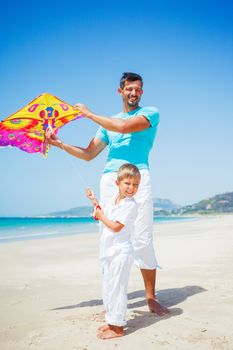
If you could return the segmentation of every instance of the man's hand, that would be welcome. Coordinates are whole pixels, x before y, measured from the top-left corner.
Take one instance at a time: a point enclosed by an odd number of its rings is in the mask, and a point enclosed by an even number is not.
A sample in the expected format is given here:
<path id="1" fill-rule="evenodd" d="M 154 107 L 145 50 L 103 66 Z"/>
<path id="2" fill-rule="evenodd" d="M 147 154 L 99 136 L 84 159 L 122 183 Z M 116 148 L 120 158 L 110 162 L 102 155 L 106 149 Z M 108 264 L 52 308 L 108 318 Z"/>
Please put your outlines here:
<path id="1" fill-rule="evenodd" d="M 83 116 L 87 118 L 91 118 L 93 114 L 89 109 L 88 107 L 83 104 L 78 103 L 76 104 L 75 104 L 74 108 L 75 110 L 79 110 Z"/>
<path id="2" fill-rule="evenodd" d="M 46 133 L 45 131 L 45 136 L 46 142 L 54 146 L 61 147 L 62 143 L 58 138 L 53 132 L 50 128 L 47 128 Z"/>

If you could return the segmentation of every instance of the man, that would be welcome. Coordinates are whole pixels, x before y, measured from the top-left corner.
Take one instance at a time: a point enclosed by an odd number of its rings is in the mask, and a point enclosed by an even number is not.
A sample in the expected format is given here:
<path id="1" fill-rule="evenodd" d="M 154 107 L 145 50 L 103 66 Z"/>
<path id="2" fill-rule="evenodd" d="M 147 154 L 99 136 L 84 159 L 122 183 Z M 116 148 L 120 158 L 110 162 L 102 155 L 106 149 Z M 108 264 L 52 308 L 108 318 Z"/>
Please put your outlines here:
<path id="1" fill-rule="evenodd" d="M 135 232 L 132 239 L 134 248 L 136 266 L 140 268 L 145 286 L 147 303 L 150 311 L 160 315 L 168 314 L 168 310 L 160 305 L 155 297 L 155 286 L 157 262 L 155 256 L 153 245 L 153 208 L 148 159 L 150 151 L 153 145 L 156 134 L 159 121 L 159 113 L 156 107 L 140 107 L 139 104 L 143 91 L 143 83 L 141 75 L 133 73 L 127 72 L 122 75 L 118 92 L 122 96 L 123 108 L 122 112 L 110 118 L 105 116 L 98 115 L 90 111 L 85 105 L 77 104 L 75 106 L 85 117 L 96 123 L 100 126 L 95 136 L 86 148 L 78 147 L 63 143 L 53 134 L 48 130 L 46 134 L 49 143 L 62 149 L 74 156 L 84 160 L 90 161 L 94 158 L 108 145 L 109 150 L 102 178 L 100 184 L 100 203 L 104 204 L 102 199 L 107 200 L 114 195 L 117 189 L 115 185 L 116 174 L 120 166 L 126 162 L 131 163 L 137 166 L 141 173 L 141 182 L 138 193 L 135 198 L 140 205 L 138 210 L 139 214 L 135 223 Z"/>

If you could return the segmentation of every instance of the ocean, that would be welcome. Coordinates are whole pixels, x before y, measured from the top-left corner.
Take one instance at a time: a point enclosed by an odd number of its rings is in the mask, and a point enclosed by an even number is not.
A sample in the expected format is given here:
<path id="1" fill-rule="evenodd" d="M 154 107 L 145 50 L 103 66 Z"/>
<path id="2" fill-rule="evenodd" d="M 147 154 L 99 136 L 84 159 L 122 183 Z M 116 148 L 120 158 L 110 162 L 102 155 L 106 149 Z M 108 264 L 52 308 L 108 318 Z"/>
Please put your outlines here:
<path id="1" fill-rule="evenodd" d="M 45 238 L 52 237 L 56 237 L 68 235 L 76 235 L 78 234 L 98 232 L 98 222 L 91 218 L 63 217 L 4 217 L 0 219 L 0 243 L 8 243 L 16 241 L 28 240 L 32 240 Z M 187 220 L 187 218 L 175 217 L 156 217 L 153 221 L 160 223 L 168 223 L 173 221 L 182 220 Z"/>

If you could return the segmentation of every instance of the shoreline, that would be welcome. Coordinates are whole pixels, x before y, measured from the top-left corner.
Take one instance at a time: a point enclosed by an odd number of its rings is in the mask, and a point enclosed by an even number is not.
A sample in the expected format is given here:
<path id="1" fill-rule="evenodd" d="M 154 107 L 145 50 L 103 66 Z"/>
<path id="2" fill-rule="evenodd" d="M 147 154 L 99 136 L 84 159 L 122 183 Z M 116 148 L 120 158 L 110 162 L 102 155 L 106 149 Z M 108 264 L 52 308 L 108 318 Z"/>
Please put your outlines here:
<path id="1" fill-rule="evenodd" d="M 34 241 L 13 242 L 8 245 L 0 245 L 0 272 L 1 276 L 0 295 L 1 314 L 0 319 L 0 342 L 4 350 L 39 350 L 101 350 L 107 348 L 111 350 L 118 348 L 128 350 L 144 347 L 148 350 L 174 350 L 231 350 L 233 342 L 231 323 L 233 309 L 232 288 L 232 280 L 233 216 L 225 216 L 192 221 L 173 222 L 168 225 L 155 224 L 155 245 L 159 264 L 163 267 L 157 271 L 157 296 L 161 303 L 169 308 L 171 312 L 170 317 L 159 317 L 148 312 L 145 304 L 143 283 L 138 269 L 133 266 L 130 278 L 128 292 L 128 327 L 123 338 L 101 341 L 96 338 L 96 328 L 103 324 L 96 321 L 96 315 L 102 310 L 101 291 L 101 270 L 98 259 L 98 251 L 99 237 L 98 233 L 82 234 L 74 236 L 59 237 L 55 240 L 45 239 Z"/>
<path id="2" fill-rule="evenodd" d="M 90 216 L 86 216 L 66 215 L 62 216 L 50 215 L 34 215 L 30 216 L 24 215 L 26 216 L 0 216 L 0 219 L 25 219 L 50 218 L 58 218 L 56 219 L 63 218 L 72 218 L 79 219 L 77 218 L 84 219 L 91 219 L 91 214 Z M 197 213 L 183 214 L 179 214 L 159 215 L 154 215 L 154 218 L 165 217 L 193 217 L 191 216 L 198 217 L 206 217 L 225 216 L 232 216 L 233 212 L 223 212 L 205 213 L 201 213 L 195 212 Z"/>
<path id="3" fill-rule="evenodd" d="M 60 217 L 52 218 L 48 217 L 44 218 L 29 218 L 14 218 L 0 218 L 0 244 L 7 244 L 19 241 L 24 241 L 51 238 L 56 238 L 66 236 L 71 236 L 94 233 L 98 233 L 98 222 L 91 218 L 64 218 Z M 175 222 L 188 221 L 199 219 L 194 217 L 187 217 L 183 218 L 179 217 L 166 217 L 162 216 L 154 219 L 154 223 L 156 226 L 162 224 L 170 224 Z"/>

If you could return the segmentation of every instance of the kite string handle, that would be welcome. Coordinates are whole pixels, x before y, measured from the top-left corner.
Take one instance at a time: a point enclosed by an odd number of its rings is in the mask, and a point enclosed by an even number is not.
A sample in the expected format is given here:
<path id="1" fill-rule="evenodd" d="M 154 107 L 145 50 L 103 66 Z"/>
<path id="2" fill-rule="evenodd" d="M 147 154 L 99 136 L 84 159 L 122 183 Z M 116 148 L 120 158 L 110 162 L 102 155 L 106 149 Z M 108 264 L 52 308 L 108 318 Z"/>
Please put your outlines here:
<path id="1" fill-rule="evenodd" d="M 100 211 L 102 209 L 100 205 L 95 205 L 94 208 L 92 216 L 94 219 L 95 220 L 99 220 L 96 216 L 96 212 L 99 208 Z"/>

